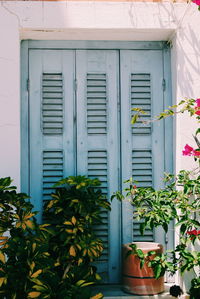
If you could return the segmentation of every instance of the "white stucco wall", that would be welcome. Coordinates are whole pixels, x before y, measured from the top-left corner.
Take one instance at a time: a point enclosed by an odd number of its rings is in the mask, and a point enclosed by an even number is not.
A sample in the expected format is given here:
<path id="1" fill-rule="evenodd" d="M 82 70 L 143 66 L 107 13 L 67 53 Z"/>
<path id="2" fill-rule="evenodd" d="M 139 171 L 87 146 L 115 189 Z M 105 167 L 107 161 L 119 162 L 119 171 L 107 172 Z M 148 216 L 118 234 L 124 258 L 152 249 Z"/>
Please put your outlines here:
<path id="1" fill-rule="evenodd" d="M 0 101 L 0 134 L 1 138 L 0 159 L 0 176 L 10 175 L 14 178 L 15 182 L 19 187 L 20 167 L 20 64 L 19 58 L 20 52 L 20 39 L 92 40 L 172 40 L 172 77 L 174 102 L 178 101 L 184 97 L 200 97 L 200 91 L 199 69 L 200 61 L 199 47 L 200 37 L 199 31 L 200 25 L 200 14 L 195 4 L 179 3 L 122 2 L 62 1 L 61 2 L 1 1 L 0 12 L 0 38 L 1 42 L 0 53 L 0 76 L 1 80 Z M 176 152 L 175 165 L 176 170 L 186 167 L 191 168 L 192 158 L 182 157 L 181 152 L 186 142 L 194 144 L 191 135 L 191 126 L 196 126 L 189 118 L 181 116 L 177 118 L 176 129 L 176 139 L 174 151 Z"/>
<path id="2" fill-rule="evenodd" d="M 15 179 L 15 183 L 19 186 L 20 178 L 20 102 L 20 62 L 19 58 L 20 52 L 20 42 L 18 22 L 17 18 L 4 9 L 0 5 L 0 82 L 0 177 L 10 176 Z"/>
<path id="3" fill-rule="evenodd" d="M 138 40 L 148 41 L 157 40 L 172 40 L 172 74 L 173 102 L 175 103 L 185 97 L 200 97 L 200 15 L 195 4 L 179 3 L 121 2 L 65 1 L 59 2 L 1 1 L 0 8 L 0 113 L 0 177 L 10 176 L 14 179 L 14 183 L 20 187 L 20 40 L 25 39 L 82 40 L 127 40 L 131 41 Z M 175 156 L 174 163 L 176 171 L 185 168 L 191 169 L 193 162 L 193 157 L 183 157 L 181 153 L 185 143 L 194 144 L 191 134 L 197 124 L 186 115 L 179 115 L 174 123 L 175 136 L 174 149 Z"/>
<path id="4" fill-rule="evenodd" d="M 178 102 L 183 98 L 200 98 L 200 25 L 200 11 L 198 11 L 196 6 L 192 5 L 186 12 L 184 17 L 180 24 L 173 41 L 172 56 L 172 80 L 174 101 Z M 189 115 L 184 115 L 180 114 L 177 118 L 176 129 L 176 156 L 175 163 L 177 171 L 184 168 L 190 169 L 196 166 L 192 157 L 185 157 L 181 155 L 181 152 L 186 143 L 190 144 L 192 146 L 196 147 L 194 140 L 191 133 L 197 128 L 197 124 L 195 120 L 190 118 Z"/>

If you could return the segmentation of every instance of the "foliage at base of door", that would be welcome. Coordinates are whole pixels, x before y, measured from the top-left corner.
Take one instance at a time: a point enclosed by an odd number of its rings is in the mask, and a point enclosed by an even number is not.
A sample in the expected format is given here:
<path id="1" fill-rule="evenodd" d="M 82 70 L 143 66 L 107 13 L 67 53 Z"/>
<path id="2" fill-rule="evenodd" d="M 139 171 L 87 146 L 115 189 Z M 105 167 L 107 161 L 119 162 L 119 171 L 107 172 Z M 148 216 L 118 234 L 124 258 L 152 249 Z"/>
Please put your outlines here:
<path id="1" fill-rule="evenodd" d="M 147 188 L 137 187 L 137 182 L 132 179 L 126 180 L 127 186 L 122 194 L 119 190 L 113 194 L 112 199 L 116 198 L 121 201 L 128 199 L 134 208 L 133 217 L 140 222 L 140 234 L 144 234 L 145 229 L 152 230 L 155 228 L 162 227 L 165 234 L 169 233 L 169 225 L 174 222 L 176 229 L 176 234 L 179 234 L 178 243 L 174 249 L 169 251 L 153 260 L 149 265 L 154 271 L 155 277 L 158 278 L 163 275 L 165 271 L 169 271 L 173 275 L 178 271 L 182 274 L 193 270 L 195 277 L 191 282 L 191 287 L 189 291 L 192 299 L 200 299 L 200 254 L 199 250 L 200 234 L 200 140 L 199 142 L 200 130 L 199 126 L 200 120 L 200 98 L 196 99 L 187 98 L 172 106 L 165 110 L 150 121 L 161 120 L 178 114 L 187 113 L 192 117 L 196 118 L 198 128 L 193 135 L 194 140 L 196 144 L 194 149 L 191 145 L 186 144 L 182 153 L 183 156 L 193 157 L 196 163 L 196 167 L 190 171 L 186 170 L 180 170 L 177 176 L 165 173 L 163 188 L 157 190 L 153 188 Z M 133 125 L 137 122 L 138 118 L 146 112 L 139 108 L 134 108 L 135 114 L 132 120 Z M 140 252 L 134 249 L 130 253 L 137 254 L 143 266 L 145 257 Z"/>
<path id="2" fill-rule="evenodd" d="M 190 295 L 190 299 L 193 299 L 200 298 L 200 278 L 193 278 L 191 282 Z"/>
<path id="3" fill-rule="evenodd" d="M 0 224 L 0 298 L 11 299 L 40 298 L 61 299 L 87 299 L 92 298 L 99 299 L 103 297 L 101 293 L 91 297 L 90 286 L 100 279 L 95 267 L 91 263 L 99 258 L 103 250 L 102 241 L 95 236 L 93 227 L 101 222 L 101 218 L 100 214 L 102 209 L 110 209 L 110 205 L 103 197 L 101 191 L 97 188 L 100 184 L 98 180 L 90 180 L 83 176 L 66 178 L 58 183 L 59 187 L 52 196 L 52 200 L 44 204 L 44 220 L 43 224 L 38 224 L 35 217 L 37 212 L 33 211 L 33 205 L 30 203 L 29 198 L 26 194 L 16 192 L 16 187 L 12 186 L 10 177 L 0 179 L 0 207 L 1 211 Z"/>
<path id="4" fill-rule="evenodd" d="M 170 272 L 173 276 L 178 270 L 182 274 L 195 269 L 195 267 L 200 267 L 200 252 L 194 247 L 199 243 L 200 229 L 199 231 L 200 223 L 199 219 L 200 203 L 200 178 L 199 174 L 196 178 L 192 177 L 192 172 L 182 170 L 176 177 L 167 173 L 165 178 L 166 186 L 162 189 L 156 190 L 152 188 L 137 188 L 135 184 L 137 183 L 131 179 L 126 181 L 127 185 L 124 193 L 117 191 L 112 197 L 112 199 L 116 198 L 121 201 L 129 199 L 134 208 L 133 217 L 140 222 L 140 232 L 142 236 L 146 228 L 147 229 L 152 230 L 155 228 L 162 227 L 166 234 L 167 233 L 171 221 L 174 221 L 176 226 L 179 231 L 179 243 L 174 250 L 170 250 L 163 254 L 158 255 L 147 265 L 153 268 L 155 277 L 158 278 L 164 275 L 165 271 Z M 148 257 L 141 253 L 142 252 L 133 247 L 129 254 L 137 254 L 141 261 L 141 266 L 143 266 L 144 262 L 148 261 Z M 195 294 L 199 292 L 199 277 L 193 281 L 192 293 L 193 291 L 193 299 L 199 299 L 199 297 L 195 297 Z"/>

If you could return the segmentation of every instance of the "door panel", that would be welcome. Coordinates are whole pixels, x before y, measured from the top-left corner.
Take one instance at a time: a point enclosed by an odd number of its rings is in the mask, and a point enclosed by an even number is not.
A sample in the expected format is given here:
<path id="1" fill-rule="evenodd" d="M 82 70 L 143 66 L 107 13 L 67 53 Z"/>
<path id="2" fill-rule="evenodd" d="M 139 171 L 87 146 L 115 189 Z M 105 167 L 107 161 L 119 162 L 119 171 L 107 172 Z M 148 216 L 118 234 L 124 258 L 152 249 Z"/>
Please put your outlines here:
<path id="1" fill-rule="evenodd" d="M 41 222 L 42 214 L 43 201 L 50 199 L 50 195 L 53 189 L 52 185 L 64 176 L 70 175 L 74 175 L 74 132 L 73 117 L 74 95 L 74 55 L 73 51 L 30 50 L 30 71 L 29 75 L 30 81 L 30 118 L 29 122 L 30 138 L 30 191 L 31 199 L 34 204 L 36 210 L 39 211 L 38 218 Z"/>
<path id="2" fill-rule="evenodd" d="M 38 220 L 42 221 L 42 209 L 44 200 L 49 200 L 53 184 L 63 177 L 76 174 L 100 179 L 103 194 L 109 198 L 114 192 L 122 187 L 123 181 L 131 177 L 138 181 L 140 186 L 150 186 L 159 187 L 164 170 L 164 130 L 162 122 L 154 126 L 147 121 L 163 110 L 163 95 L 162 88 L 163 70 L 162 51 L 146 50 L 51 50 L 30 49 L 29 54 L 29 76 L 30 80 L 29 103 L 29 130 L 30 188 L 31 201 L 39 212 Z M 101 227 L 95 228 L 97 235 L 103 239 L 105 249 L 101 258 L 97 263 L 98 269 L 105 282 L 116 283 L 120 281 L 120 253 L 121 243 L 140 240 L 164 242 L 164 234 L 158 230 L 154 233 L 148 231 L 143 238 L 139 237 L 139 224 L 132 219 L 132 209 L 128 202 L 123 203 L 123 208 L 115 199 L 112 203 L 112 209 L 110 213 L 102 212 L 103 223 Z M 139 123 L 132 128 L 130 123 L 132 114 L 131 108 L 140 107 L 146 111 L 144 118 L 148 124 Z"/>
<path id="3" fill-rule="evenodd" d="M 162 51 L 135 51 L 123 50 L 120 57 L 121 59 L 121 106 L 122 154 L 122 179 L 123 181 L 130 177 L 137 181 L 139 187 L 153 187 L 158 188 L 162 186 L 162 181 L 164 170 L 164 156 L 163 152 L 164 146 L 164 127 L 162 122 L 156 124 L 149 122 L 152 118 L 160 113 L 163 109 L 163 95 L 162 82 L 163 76 L 162 55 Z M 142 238 L 139 232 L 139 223 L 132 220 L 132 208 L 127 201 L 123 208 L 123 243 L 135 241 L 156 241 L 164 243 L 164 234 L 157 230 L 153 233 L 147 230 L 145 234 Z M 131 118 L 134 112 L 130 110 L 137 107 L 142 108 L 146 114 L 142 116 L 134 126 L 131 126 Z M 144 125 L 143 121 L 147 122 Z"/>
<path id="4" fill-rule="evenodd" d="M 108 199 L 114 191 L 119 189 L 119 137 L 118 104 L 119 76 L 118 72 L 119 68 L 119 59 L 117 51 L 89 50 L 82 51 L 77 51 L 76 60 L 77 88 L 77 173 L 82 174 L 86 174 L 92 178 L 98 178 L 102 183 L 102 192 Z M 120 242 L 119 207 L 119 203 L 113 202 L 111 213 L 102 212 L 103 220 L 103 225 L 96 230 L 97 235 L 103 239 L 105 248 L 104 252 L 98 264 L 99 269 L 105 282 L 117 282 L 119 278 Z"/>

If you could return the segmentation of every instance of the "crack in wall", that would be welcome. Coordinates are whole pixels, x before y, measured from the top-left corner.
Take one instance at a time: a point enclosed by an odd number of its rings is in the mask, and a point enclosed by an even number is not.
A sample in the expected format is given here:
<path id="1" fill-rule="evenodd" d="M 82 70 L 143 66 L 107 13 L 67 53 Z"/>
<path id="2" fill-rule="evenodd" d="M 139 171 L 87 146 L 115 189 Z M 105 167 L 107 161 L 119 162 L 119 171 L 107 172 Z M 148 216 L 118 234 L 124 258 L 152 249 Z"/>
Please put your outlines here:
<path id="1" fill-rule="evenodd" d="M 18 21 L 18 25 L 21 29 L 22 26 L 21 23 L 20 18 L 17 14 L 12 11 L 7 7 L 3 4 L 5 4 L 5 1 L 1 1 L 1 7 L 2 7 L 8 12 L 12 15 L 16 17 Z"/>

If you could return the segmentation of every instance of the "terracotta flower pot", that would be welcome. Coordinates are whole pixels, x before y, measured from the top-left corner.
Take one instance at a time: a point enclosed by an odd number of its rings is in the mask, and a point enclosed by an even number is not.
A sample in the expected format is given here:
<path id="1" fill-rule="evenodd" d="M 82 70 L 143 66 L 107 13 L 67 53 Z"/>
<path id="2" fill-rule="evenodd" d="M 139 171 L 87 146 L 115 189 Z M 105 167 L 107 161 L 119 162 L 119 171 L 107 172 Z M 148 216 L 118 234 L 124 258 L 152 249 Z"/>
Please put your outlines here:
<path id="1" fill-rule="evenodd" d="M 123 247 L 122 267 L 123 289 L 126 292 L 139 295 L 152 295 L 164 292 L 164 277 L 157 279 L 154 278 L 154 273 L 152 269 L 145 264 L 144 264 L 143 268 L 140 268 L 140 261 L 137 255 L 130 255 L 126 257 L 127 252 L 132 249 L 128 246 L 132 243 L 124 244 Z M 150 251 L 154 251 L 157 253 L 163 253 L 163 247 L 161 244 L 149 242 L 135 242 L 132 244 L 136 244 L 138 249 L 142 249 L 143 253 L 147 253 Z"/>

